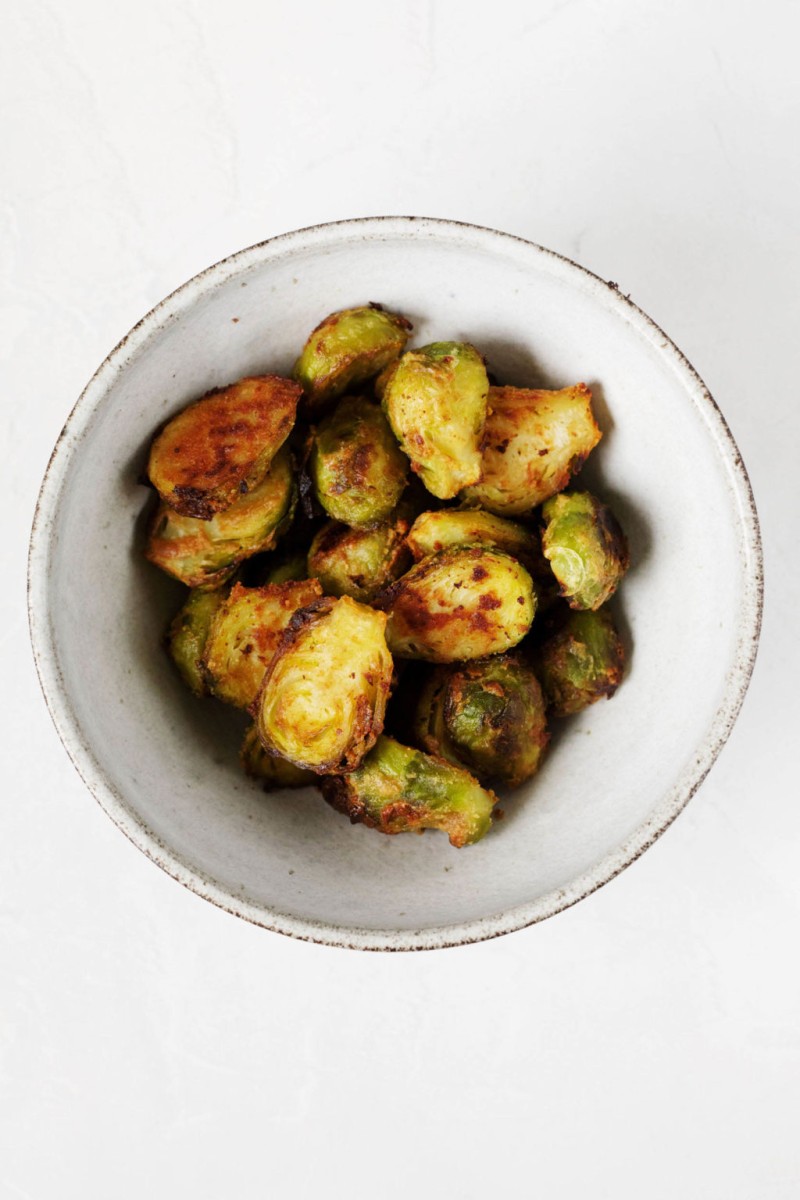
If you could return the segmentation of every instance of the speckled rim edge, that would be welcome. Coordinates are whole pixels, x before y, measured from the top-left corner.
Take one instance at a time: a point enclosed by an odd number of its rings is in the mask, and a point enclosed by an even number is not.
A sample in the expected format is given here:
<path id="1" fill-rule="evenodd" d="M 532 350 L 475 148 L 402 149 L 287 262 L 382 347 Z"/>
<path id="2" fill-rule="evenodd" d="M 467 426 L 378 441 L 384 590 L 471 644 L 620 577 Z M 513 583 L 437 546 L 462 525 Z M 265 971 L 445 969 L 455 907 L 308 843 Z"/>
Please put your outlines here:
<path id="1" fill-rule="evenodd" d="M 364 950 L 405 951 L 451 947 L 489 939 L 527 927 L 568 908 L 609 882 L 655 842 L 695 794 L 725 744 L 743 703 L 756 658 L 763 604 L 763 558 L 758 518 L 750 482 L 741 455 L 721 411 L 689 361 L 656 324 L 611 282 L 603 279 L 565 257 L 520 237 L 483 227 L 437 218 L 386 216 L 337 221 L 282 234 L 235 253 L 199 273 L 158 303 L 108 355 L 79 397 L 55 445 L 42 484 L 33 521 L 28 560 L 28 615 L 35 663 L 44 697 L 57 731 L 76 770 L 106 813 L 132 842 L 167 873 L 195 893 L 227 911 L 272 931 L 321 944 Z M 738 538 L 742 591 L 735 661 L 731 664 L 724 696 L 706 737 L 685 770 L 648 819 L 621 846 L 567 886 L 526 904 L 464 924 L 400 931 L 331 926 L 250 904 L 208 879 L 173 853 L 133 814 L 111 784 L 83 738 L 60 671 L 58 652 L 47 608 L 47 577 L 52 544 L 53 518 L 71 459 L 114 378 L 155 332 L 191 305 L 199 294 L 256 265 L 315 245 L 368 238 L 384 239 L 400 234 L 413 237 L 442 236 L 497 250 L 511 248 L 540 264 L 544 258 L 551 268 L 616 310 L 656 349 L 677 374 L 706 425 L 724 465 L 739 520 Z"/>

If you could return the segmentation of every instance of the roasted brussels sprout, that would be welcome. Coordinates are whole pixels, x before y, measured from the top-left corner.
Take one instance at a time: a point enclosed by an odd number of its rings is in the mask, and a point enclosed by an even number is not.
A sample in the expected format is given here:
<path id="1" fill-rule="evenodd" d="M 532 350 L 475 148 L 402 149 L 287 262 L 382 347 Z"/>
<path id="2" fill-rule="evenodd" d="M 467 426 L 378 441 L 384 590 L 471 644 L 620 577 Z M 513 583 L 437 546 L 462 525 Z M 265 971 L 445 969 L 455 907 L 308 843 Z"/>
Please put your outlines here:
<path id="1" fill-rule="evenodd" d="M 345 525 L 332 521 L 325 524 L 313 539 L 308 556 L 308 574 L 319 580 L 325 594 L 336 596 L 347 595 L 366 603 L 371 602 L 388 585 L 398 578 L 410 564 L 411 559 L 405 540 L 409 522 L 397 519 L 370 530 L 352 529 Z"/>
<path id="2" fill-rule="evenodd" d="M 248 730 L 240 751 L 240 762 L 246 774 L 252 778 L 262 782 L 265 790 L 272 791 L 287 788 L 297 788 L 315 785 L 318 777 L 312 772 L 302 769 L 283 759 L 269 755 L 261 744 L 256 726 L 252 725 Z"/>
<path id="3" fill-rule="evenodd" d="M 503 516 L 522 515 L 564 488 L 602 436 L 592 413 L 590 388 L 583 384 L 557 391 L 532 390 L 512 387 L 492 387 L 489 393 L 489 415 L 486 425 L 482 463 L 482 477 L 464 490 L 463 499 Z"/>
<path id="4" fill-rule="evenodd" d="M 489 830 L 497 797 L 483 787 L 466 771 L 447 762 L 402 745 L 388 736 L 381 736 L 373 749 L 354 772 L 344 776 L 326 776 L 320 784 L 324 797 L 334 808 L 348 816 L 352 823 L 362 823 L 385 834 L 394 834 L 431 828 L 446 831 L 453 846 L 459 848 L 479 841 Z"/>
<path id="5" fill-rule="evenodd" d="M 481 445 L 487 414 L 488 379 L 482 356 L 468 343 L 440 342 L 404 354 L 385 382 L 382 403 L 392 428 L 415 471 L 432 494 L 441 499 L 453 498 L 463 488 L 481 479 Z"/>
<path id="6" fill-rule="evenodd" d="M 485 545 L 499 549 L 530 567 L 542 557 L 535 534 L 527 527 L 479 509 L 441 509 L 422 513 L 415 521 L 408 535 L 407 541 L 415 561 L 444 549 L 467 545 Z"/>
<path id="7" fill-rule="evenodd" d="M 540 685 L 531 668 L 517 655 L 501 655 L 453 667 L 438 667 L 432 673 L 420 698 L 416 714 L 416 737 L 425 750 L 469 769 L 483 782 L 496 781 L 514 788 L 536 773 L 549 738 L 546 725 L 545 704 Z"/>
<path id="8" fill-rule="evenodd" d="M 629 565 L 629 551 L 626 537 L 610 509 L 586 491 L 558 494 L 545 503 L 542 510 L 545 526 L 542 538 L 543 552 L 560 586 L 560 591 L 573 609 L 597 609 L 612 596 Z"/>
<path id="9" fill-rule="evenodd" d="M 158 507 L 151 522 L 145 554 L 151 562 L 190 587 L 217 588 L 231 577 L 238 563 L 254 554 L 272 547 L 291 518 L 296 496 L 290 455 L 287 449 L 281 449 L 264 480 L 210 520 L 204 520 L 179 514 L 162 503 Z"/>
<path id="10" fill-rule="evenodd" d="M 207 695 L 209 690 L 200 664 L 213 618 L 226 597 L 226 590 L 204 591 L 193 589 L 171 623 L 166 638 L 167 649 L 183 679 L 192 691 L 198 696 Z"/>
<path id="11" fill-rule="evenodd" d="M 381 733 L 392 676 L 392 660 L 385 641 L 386 616 L 347 597 L 335 599 L 326 597 L 294 614 L 267 671 L 259 698 L 254 708 L 260 739 L 266 751 L 319 774 L 354 769 Z"/>
<path id="12" fill-rule="evenodd" d="M 149 455 L 148 476 L 166 505 L 181 516 L 209 520 L 261 483 L 278 451 L 288 436 L 294 423 L 301 388 L 294 382 L 277 376 L 259 376 L 245 379 L 208 395 L 184 409 L 168 423 L 154 441 Z"/>
<path id="13" fill-rule="evenodd" d="M 204 650 L 202 668 L 210 690 L 220 699 L 239 707 L 247 708 L 255 701 L 267 667 L 289 622 L 296 611 L 310 604 L 321 596 L 321 589 L 315 579 L 247 588 L 236 583 L 212 620 Z"/>
<path id="14" fill-rule="evenodd" d="M 603 609 L 570 612 L 563 626 L 540 646 L 536 657 L 537 671 L 553 716 L 562 717 L 576 713 L 603 697 L 611 697 L 621 682 L 624 666 L 624 649 L 610 613 Z"/>
<path id="15" fill-rule="evenodd" d="M 446 550 L 423 559 L 388 589 L 378 601 L 389 614 L 386 636 L 392 653 L 401 657 L 426 659 L 435 662 L 464 661 L 506 651 L 518 643 L 529 630 L 536 610 L 536 597 L 530 575 L 519 563 L 501 551 L 480 547 L 465 547 Z"/>
<path id="16" fill-rule="evenodd" d="M 353 527 L 372 528 L 388 518 L 396 506 L 404 490 L 408 475 L 408 460 L 397 445 L 385 416 L 378 406 L 361 397 L 345 397 L 315 430 L 308 466 L 318 500 L 330 516 Z"/>
<path id="17" fill-rule="evenodd" d="M 293 375 L 303 388 L 310 412 L 317 412 L 355 386 L 360 385 L 379 373 L 402 352 L 412 327 L 405 317 L 384 310 L 377 304 L 335 312 L 324 319 L 311 334 L 294 368 Z"/>

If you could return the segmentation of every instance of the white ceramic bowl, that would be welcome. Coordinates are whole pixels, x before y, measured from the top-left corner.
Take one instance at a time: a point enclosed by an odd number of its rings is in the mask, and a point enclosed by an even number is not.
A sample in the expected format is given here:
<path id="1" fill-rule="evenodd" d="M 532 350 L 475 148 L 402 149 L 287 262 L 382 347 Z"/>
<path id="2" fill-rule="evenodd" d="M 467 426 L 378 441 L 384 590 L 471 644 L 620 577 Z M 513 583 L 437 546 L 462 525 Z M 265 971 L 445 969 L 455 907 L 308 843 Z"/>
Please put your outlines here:
<path id="1" fill-rule="evenodd" d="M 316 941 L 368 949 L 423 949 L 479 940 L 521 928 L 575 903 L 613 877 L 653 842 L 694 794 L 729 733 L 749 681 L 757 643 L 761 603 L 761 557 L 756 513 L 744 466 L 721 414 L 691 366 L 660 329 L 615 288 L 558 255 L 506 234 L 450 222 L 390 217 L 337 223 L 288 234 L 242 251 L 190 280 L 147 315 L 104 362 L 78 401 L 57 444 L 41 490 L 30 551 L 30 618 L 35 656 L 46 701 L 73 763 L 103 808 L 136 845 L 179 881 L 225 909 L 271 929 Z M 456 852 L 442 835 L 383 837 L 338 816 L 312 791 L 265 795 L 241 775 L 236 760 L 242 717 L 212 702 L 198 702 L 182 687 L 159 645 L 181 591 L 140 557 L 141 517 L 148 495 L 137 481 L 154 428 L 197 395 L 250 372 L 288 372 L 308 332 L 328 311 L 375 299 L 412 317 L 417 343 L 446 338 L 473 340 L 499 378 L 510 383 L 558 387 L 582 380 L 592 385 L 604 439 L 580 479 L 612 502 L 630 536 L 633 566 L 621 590 L 617 612 L 630 645 L 629 671 L 617 696 L 562 724 L 540 776 L 502 805 L 507 815 L 479 845 Z"/>

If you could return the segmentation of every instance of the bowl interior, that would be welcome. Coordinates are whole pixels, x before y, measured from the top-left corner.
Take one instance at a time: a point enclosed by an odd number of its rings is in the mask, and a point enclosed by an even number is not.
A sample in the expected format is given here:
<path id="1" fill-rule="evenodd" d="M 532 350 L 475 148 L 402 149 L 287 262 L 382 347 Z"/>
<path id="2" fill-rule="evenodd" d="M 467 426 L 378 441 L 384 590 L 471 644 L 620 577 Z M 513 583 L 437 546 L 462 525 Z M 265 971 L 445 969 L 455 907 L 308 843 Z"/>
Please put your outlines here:
<path id="1" fill-rule="evenodd" d="M 609 287 L 563 260 L 516 240 L 449 225 L 395 221 L 333 226 L 255 247 L 196 279 L 155 311 L 99 371 L 74 416 L 43 499 L 39 546 L 42 601 L 32 618 L 46 691 L 72 755 L 116 821 L 168 869 L 227 907 L 291 932 L 369 944 L 435 944 L 444 926 L 483 936 L 563 906 L 629 859 L 676 812 L 709 762 L 742 665 L 743 616 L 755 566 L 748 553 L 743 484 L 720 424 L 699 383 L 662 335 Z M 484 351 L 495 374 L 504 382 L 557 387 L 583 380 L 592 386 L 605 437 L 579 480 L 611 501 L 630 537 L 633 566 L 614 605 L 630 648 L 627 676 L 617 696 L 560 725 L 541 774 L 502 803 L 505 816 L 481 844 L 455 852 L 441 834 L 387 838 L 348 823 L 311 791 L 267 795 L 240 774 L 236 754 L 246 720 L 215 702 L 198 702 L 183 689 L 159 643 L 183 592 L 141 558 L 142 514 L 150 495 L 137 481 L 153 429 L 193 397 L 247 373 L 288 371 L 309 330 L 329 310 L 378 299 L 413 319 L 417 343 L 443 338 L 471 340 Z"/>

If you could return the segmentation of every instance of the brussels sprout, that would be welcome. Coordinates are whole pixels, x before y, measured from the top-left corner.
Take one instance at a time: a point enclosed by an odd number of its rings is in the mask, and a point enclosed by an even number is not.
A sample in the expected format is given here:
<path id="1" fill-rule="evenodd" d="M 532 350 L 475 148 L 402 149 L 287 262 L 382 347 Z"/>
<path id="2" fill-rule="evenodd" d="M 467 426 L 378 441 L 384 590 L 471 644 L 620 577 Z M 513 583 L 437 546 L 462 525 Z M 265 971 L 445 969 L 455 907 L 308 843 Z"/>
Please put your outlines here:
<path id="1" fill-rule="evenodd" d="M 296 496 L 290 453 L 284 448 L 277 455 L 265 479 L 256 487 L 244 494 L 228 508 L 207 521 L 179 514 L 162 503 L 158 507 L 151 522 L 145 554 L 150 561 L 188 586 L 206 589 L 218 587 L 232 576 L 238 563 L 252 555 L 272 547 L 292 516 Z"/>
<path id="2" fill-rule="evenodd" d="M 203 670 L 210 690 L 220 699 L 239 707 L 247 708 L 256 700 L 267 667 L 294 613 L 321 597 L 321 588 L 314 579 L 248 588 L 236 583 L 214 617 L 208 635 L 203 656 Z"/>
<path id="3" fill-rule="evenodd" d="M 405 317 L 384 310 L 377 304 L 335 312 L 324 319 L 311 334 L 294 368 L 293 374 L 304 390 L 309 408 L 312 412 L 318 411 L 353 387 L 363 383 L 379 373 L 402 352 L 412 327 Z"/>
<path id="4" fill-rule="evenodd" d="M 588 492 L 561 493 L 548 501 L 541 509 L 546 523 L 542 539 L 543 552 L 560 586 L 560 591 L 573 609 L 597 609 L 612 596 L 629 565 L 629 553 L 627 539 L 610 509 Z"/>
<path id="5" fill-rule="evenodd" d="M 385 834 L 393 834 L 434 828 L 447 833 L 453 846 L 459 848 L 479 841 L 489 830 L 497 797 L 483 787 L 465 770 L 401 744 L 387 736 L 381 736 L 373 749 L 354 772 L 344 776 L 326 776 L 320 784 L 324 797 L 334 808 L 348 816 L 353 824 L 362 823 Z"/>
<path id="6" fill-rule="evenodd" d="M 193 589 L 171 623 L 166 638 L 166 647 L 178 670 L 189 688 L 198 696 L 208 695 L 209 689 L 201 668 L 201 660 L 213 618 L 226 597 L 226 590 L 204 591 Z"/>
<path id="7" fill-rule="evenodd" d="M 386 616 L 347 597 L 322 599 L 295 613 L 268 668 L 258 700 L 254 708 L 260 739 L 266 751 L 320 774 L 354 769 L 381 733 L 392 676 L 392 660 L 385 642 Z"/>
<path id="8" fill-rule="evenodd" d="M 423 513 L 415 521 L 408 535 L 407 541 L 415 560 L 451 547 L 480 544 L 497 548 L 531 567 L 542 556 L 534 532 L 520 524 L 504 519 L 479 509 L 442 509 Z"/>
<path id="9" fill-rule="evenodd" d="M 424 689 L 417 707 L 415 729 L 416 737 L 425 750 L 469 769 L 482 781 L 496 781 L 514 788 L 536 773 L 549 738 L 546 726 L 545 703 L 539 683 L 531 668 L 516 655 L 502 655 L 460 666 L 435 668 Z"/>
<path id="10" fill-rule="evenodd" d="M 292 381 L 276 376 L 259 376 L 245 379 L 208 395 L 184 409 L 168 423 L 154 441 L 149 455 L 148 476 L 167 507 L 182 516 L 208 520 L 231 505 L 263 480 L 273 459 L 288 436 L 294 423 L 301 388 Z"/>
<path id="11" fill-rule="evenodd" d="M 252 778 L 261 781 L 267 791 L 310 786 L 317 784 L 317 776 L 312 772 L 302 769 L 287 761 L 267 754 L 260 742 L 256 726 L 252 725 L 248 730 L 240 751 L 240 762 L 246 774 Z"/>
<path id="12" fill-rule="evenodd" d="M 336 596 L 348 595 L 363 602 L 370 602 L 388 585 L 401 575 L 410 563 L 410 556 L 405 540 L 409 522 L 398 519 L 391 523 L 387 522 L 371 530 L 357 530 L 333 521 L 326 523 L 313 538 L 308 557 L 308 574 L 319 580 L 325 594 Z"/>
<path id="13" fill-rule="evenodd" d="M 408 474 L 408 461 L 397 445 L 384 414 L 378 406 L 361 397 L 345 397 L 315 430 L 308 467 L 319 502 L 330 516 L 353 527 L 372 528 L 388 518 L 396 506 L 404 490 Z"/>
<path id="14" fill-rule="evenodd" d="M 490 414 L 486 423 L 481 480 L 464 490 L 463 499 L 503 516 L 524 514 L 564 488 L 602 436 L 592 413 L 590 388 L 583 384 L 557 391 L 532 390 L 510 387 L 492 387 L 489 393 Z"/>
<path id="15" fill-rule="evenodd" d="M 380 606 L 390 613 L 386 636 L 392 653 L 404 657 L 446 662 L 469 660 L 508 650 L 519 642 L 529 630 L 536 610 L 536 597 L 530 575 L 519 563 L 501 551 L 479 547 L 466 547 L 446 550 L 422 560 L 388 589 L 380 599 Z"/>
<path id="16" fill-rule="evenodd" d="M 456 496 L 461 489 L 481 479 L 481 445 L 487 414 L 488 379 L 482 357 L 474 347 L 466 343 L 440 342 L 404 354 L 385 384 L 382 401 L 392 429 L 426 487 L 434 496 L 444 499 Z"/>
<path id="17" fill-rule="evenodd" d="M 559 717 L 574 714 L 605 696 L 610 698 L 621 683 L 624 665 L 624 650 L 612 618 L 607 610 L 570 612 L 563 626 L 538 648 L 537 669 L 552 715 Z"/>

